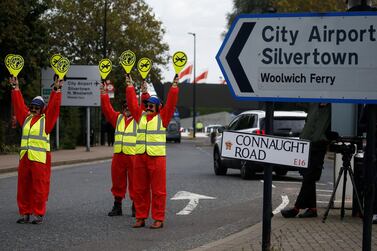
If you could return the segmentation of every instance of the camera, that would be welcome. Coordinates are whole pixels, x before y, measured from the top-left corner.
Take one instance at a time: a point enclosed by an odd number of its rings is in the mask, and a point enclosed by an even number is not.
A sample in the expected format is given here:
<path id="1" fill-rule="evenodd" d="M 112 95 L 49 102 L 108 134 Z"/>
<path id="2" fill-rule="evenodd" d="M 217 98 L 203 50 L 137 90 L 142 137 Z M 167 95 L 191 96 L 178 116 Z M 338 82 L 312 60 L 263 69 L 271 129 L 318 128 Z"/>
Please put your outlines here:
<path id="1" fill-rule="evenodd" d="M 331 143 L 329 149 L 329 151 L 343 154 L 352 155 L 356 152 L 356 148 L 354 143 L 352 142 L 343 141 L 339 140 L 341 141 L 336 141 Z"/>

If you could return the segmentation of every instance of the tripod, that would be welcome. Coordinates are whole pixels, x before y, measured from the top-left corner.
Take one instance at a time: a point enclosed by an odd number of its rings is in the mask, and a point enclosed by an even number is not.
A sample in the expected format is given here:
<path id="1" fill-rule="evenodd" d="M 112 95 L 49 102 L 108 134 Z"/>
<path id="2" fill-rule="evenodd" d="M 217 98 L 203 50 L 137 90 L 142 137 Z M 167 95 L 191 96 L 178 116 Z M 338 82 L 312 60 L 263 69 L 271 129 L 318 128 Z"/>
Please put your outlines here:
<path id="1" fill-rule="evenodd" d="M 351 159 L 354 152 L 355 152 L 354 145 L 348 145 L 342 144 L 340 153 L 342 154 L 342 159 L 343 163 L 341 168 L 340 169 L 338 177 L 332 194 L 328 205 L 324 215 L 322 221 L 324 224 L 326 220 L 331 206 L 333 206 L 334 202 L 335 193 L 336 193 L 340 180 L 343 174 L 343 189 L 342 193 L 341 212 L 341 219 L 345 218 L 344 217 L 345 211 L 344 213 L 345 196 L 347 177 L 347 173 L 349 173 L 351 181 L 352 181 L 353 189 L 356 195 L 357 201 L 362 215 L 363 215 L 363 211 L 359 197 L 357 189 L 355 185 L 354 176 L 351 166 Z"/>

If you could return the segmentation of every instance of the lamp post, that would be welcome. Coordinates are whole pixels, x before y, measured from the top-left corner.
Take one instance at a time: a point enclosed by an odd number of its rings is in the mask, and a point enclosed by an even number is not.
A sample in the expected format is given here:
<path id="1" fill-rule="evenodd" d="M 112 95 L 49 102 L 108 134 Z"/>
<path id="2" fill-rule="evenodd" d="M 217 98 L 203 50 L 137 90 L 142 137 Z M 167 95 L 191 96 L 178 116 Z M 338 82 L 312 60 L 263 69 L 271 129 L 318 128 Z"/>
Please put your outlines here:
<path id="1" fill-rule="evenodd" d="M 196 136 L 196 33 L 188 32 L 188 34 L 193 36 L 194 40 L 194 62 L 193 77 L 194 79 L 192 83 L 193 85 L 193 138 L 197 137 Z"/>

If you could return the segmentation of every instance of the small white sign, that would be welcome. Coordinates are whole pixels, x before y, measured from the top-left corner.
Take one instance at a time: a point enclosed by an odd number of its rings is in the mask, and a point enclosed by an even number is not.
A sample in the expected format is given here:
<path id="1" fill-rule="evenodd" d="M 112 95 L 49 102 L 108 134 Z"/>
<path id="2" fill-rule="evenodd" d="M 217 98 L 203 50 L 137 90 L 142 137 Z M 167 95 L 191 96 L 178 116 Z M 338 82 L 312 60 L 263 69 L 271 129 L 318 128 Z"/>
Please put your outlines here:
<path id="1" fill-rule="evenodd" d="M 108 85 L 107 83 L 107 91 L 109 98 L 114 98 L 114 88 L 113 84 L 109 83 Z"/>
<path id="2" fill-rule="evenodd" d="M 221 152 L 221 157 L 240 159 L 275 164 L 293 166 L 307 168 L 309 159 L 310 141 L 279 137 L 265 136 L 256 135 L 252 134 L 231 132 L 227 131 L 228 132 L 223 132 Z"/>

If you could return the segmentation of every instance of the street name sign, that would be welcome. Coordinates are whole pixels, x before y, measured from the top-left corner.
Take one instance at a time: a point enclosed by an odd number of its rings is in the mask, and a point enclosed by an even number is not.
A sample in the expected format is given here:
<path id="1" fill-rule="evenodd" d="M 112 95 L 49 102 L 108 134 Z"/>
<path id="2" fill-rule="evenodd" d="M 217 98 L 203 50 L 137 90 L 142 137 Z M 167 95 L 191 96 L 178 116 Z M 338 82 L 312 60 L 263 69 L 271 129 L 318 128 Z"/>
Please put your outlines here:
<path id="1" fill-rule="evenodd" d="M 227 131 L 224 131 L 223 134 L 221 146 L 221 155 L 222 157 L 238 159 L 275 164 L 286 165 L 307 168 L 309 158 L 310 142 L 305 140 L 301 140 L 288 138 L 256 135 L 252 134 Z"/>
<path id="2" fill-rule="evenodd" d="M 216 58 L 226 80 L 234 96 L 238 99 L 243 100 L 305 102 L 373 103 L 377 103 L 377 12 L 348 12 L 346 13 L 325 13 L 246 15 L 240 15 L 233 23 L 218 53 Z"/>
<path id="3" fill-rule="evenodd" d="M 100 86 L 101 78 L 98 70 L 98 66 L 92 65 L 72 65 L 69 70 L 67 74 L 66 79 L 62 88 L 62 106 L 94 107 L 100 107 Z M 42 70 L 42 95 L 45 100 L 48 100 L 52 88 L 54 72 L 51 68 L 47 68 Z"/>

